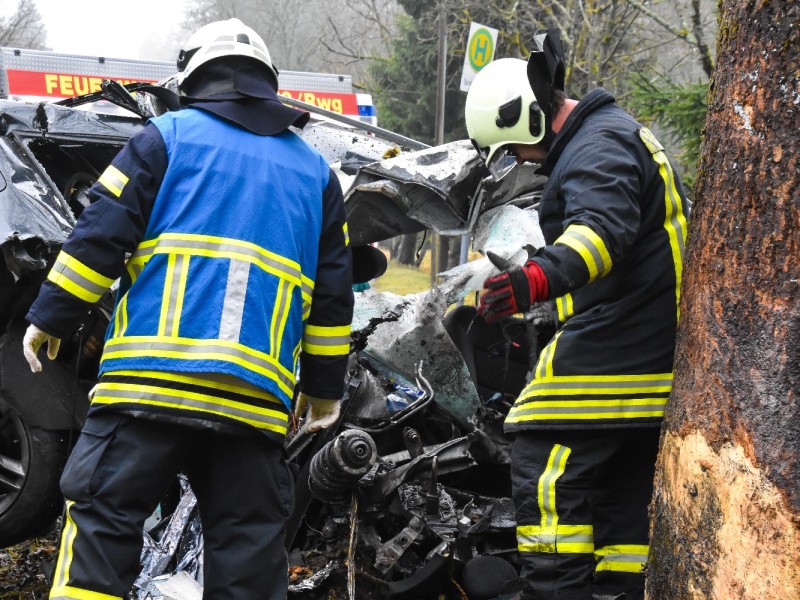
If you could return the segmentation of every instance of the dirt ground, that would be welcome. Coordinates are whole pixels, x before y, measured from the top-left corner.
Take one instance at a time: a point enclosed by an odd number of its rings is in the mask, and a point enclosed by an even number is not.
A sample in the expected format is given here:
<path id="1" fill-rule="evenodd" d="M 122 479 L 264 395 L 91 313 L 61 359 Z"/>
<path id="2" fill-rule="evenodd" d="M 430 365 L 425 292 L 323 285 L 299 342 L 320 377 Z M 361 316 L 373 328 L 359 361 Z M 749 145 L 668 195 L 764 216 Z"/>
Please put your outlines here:
<path id="1" fill-rule="evenodd" d="M 18 545 L 0 550 L 0 599 L 19 600 L 35 600 L 46 599 L 50 585 L 50 574 L 56 558 L 57 550 L 59 527 L 55 527 L 52 532 L 45 536 L 24 542 Z"/>

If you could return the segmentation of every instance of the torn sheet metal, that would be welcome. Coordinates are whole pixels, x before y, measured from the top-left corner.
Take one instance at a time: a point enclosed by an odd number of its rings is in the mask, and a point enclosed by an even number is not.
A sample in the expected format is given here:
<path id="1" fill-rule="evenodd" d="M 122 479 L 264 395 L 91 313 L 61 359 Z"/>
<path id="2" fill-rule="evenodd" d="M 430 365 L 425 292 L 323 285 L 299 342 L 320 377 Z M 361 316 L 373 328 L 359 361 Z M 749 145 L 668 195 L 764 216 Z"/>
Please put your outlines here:
<path id="1" fill-rule="evenodd" d="M 416 374 L 419 368 L 435 392 L 434 401 L 443 409 L 454 417 L 462 428 L 471 429 L 470 421 L 480 403 L 475 385 L 472 381 L 466 364 L 444 328 L 442 321 L 446 307 L 441 292 L 435 287 L 430 290 L 407 298 L 408 302 L 401 307 L 399 319 L 379 323 L 368 339 L 363 353 L 377 365 L 383 365 L 387 370 L 387 375 L 396 377 L 403 385 L 414 385 Z"/>
<path id="2" fill-rule="evenodd" d="M 443 234 L 466 231 L 471 202 L 478 185 L 485 174 L 479 157 L 468 140 L 460 140 L 432 148 L 406 153 L 362 167 L 345 199 L 345 205 L 351 242 L 355 245 L 361 245 L 428 228 Z"/>

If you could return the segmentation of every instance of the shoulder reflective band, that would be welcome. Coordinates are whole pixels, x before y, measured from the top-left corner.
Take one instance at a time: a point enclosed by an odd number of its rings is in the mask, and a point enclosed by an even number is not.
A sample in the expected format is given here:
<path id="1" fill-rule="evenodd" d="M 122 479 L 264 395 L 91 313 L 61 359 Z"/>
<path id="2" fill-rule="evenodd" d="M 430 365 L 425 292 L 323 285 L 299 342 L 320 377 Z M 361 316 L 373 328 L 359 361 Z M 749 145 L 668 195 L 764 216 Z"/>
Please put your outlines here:
<path id="1" fill-rule="evenodd" d="M 567 227 L 563 234 L 554 243 L 566 245 L 576 251 L 582 258 L 589 272 L 589 282 L 608 273 L 612 267 L 612 260 L 604 242 L 600 236 L 587 226 L 574 224 Z"/>
<path id="2" fill-rule="evenodd" d="M 95 303 L 110 287 L 114 280 L 106 277 L 93 270 L 77 259 L 62 250 L 57 257 L 54 265 L 48 275 L 49 280 L 71 294 L 89 303 Z"/>
<path id="3" fill-rule="evenodd" d="M 125 186 L 129 180 L 129 178 L 112 165 L 109 165 L 97 181 L 116 197 L 120 197 Z"/>
<path id="4" fill-rule="evenodd" d="M 350 348 L 350 335 L 351 325 L 335 326 L 326 326 L 306 325 L 304 332 L 302 345 L 303 351 L 309 354 L 328 356 L 337 356 L 349 354 Z"/>

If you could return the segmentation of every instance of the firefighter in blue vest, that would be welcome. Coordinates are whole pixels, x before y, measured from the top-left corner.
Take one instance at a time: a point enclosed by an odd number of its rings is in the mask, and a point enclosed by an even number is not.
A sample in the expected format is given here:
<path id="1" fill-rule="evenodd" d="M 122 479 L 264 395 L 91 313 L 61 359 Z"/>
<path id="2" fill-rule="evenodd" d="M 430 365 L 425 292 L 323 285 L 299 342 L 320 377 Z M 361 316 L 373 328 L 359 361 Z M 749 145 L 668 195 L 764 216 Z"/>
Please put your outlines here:
<path id="1" fill-rule="evenodd" d="M 69 336 L 83 313 L 119 279 L 119 287 L 86 423 L 60 480 L 67 508 L 50 598 L 78 600 L 125 598 L 138 574 L 143 525 L 179 472 L 186 473 L 198 501 L 204 536 L 204 599 L 285 599 L 288 579 L 283 527 L 293 504 L 293 477 L 283 457 L 283 443 L 290 420 L 297 371 L 300 375 L 298 404 L 309 406 L 305 426 L 311 431 L 334 423 L 344 386 L 353 303 L 351 256 L 340 185 L 323 157 L 289 129 L 304 126 L 310 115 L 281 104 L 277 92 L 277 72 L 262 38 L 236 18 L 203 26 L 189 39 L 178 60 L 182 109 L 153 118 L 120 152 L 91 189 L 92 203 L 82 214 L 30 310 L 23 350 L 34 372 L 42 369 L 36 353 L 44 343 L 53 359 L 60 339 Z"/>
<path id="2" fill-rule="evenodd" d="M 541 352 L 530 379 L 505 418 L 505 431 L 513 435 L 512 485 L 527 598 L 585 600 L 600 598 L 642 599 L 648 549 L 648 504 L 651 496 L 660 425 L 670 392 L 688 205 L 679 179 L 654 135 L 616 105 L 613 95 L 598 87 L 577 102 L 564 96 L 565 63 L 558 30 L 549 30 L 537 38 L 539 46 L 526 61 L 504 58 L 489 64 L 476 76 L 466 99 L 466 122 L 470 137 L 492 170 L 501 164 L 504 156 L 513 155 L 517 163 L 536 162 L 548 177 L 539 208 L 540 223 L 546 243 L 521 266 L 511 267 L 486 280 L 478 309 L 489 323 L 529 310 L 534 304 L 549 301 L 557 315 L 558 330 Z"/>

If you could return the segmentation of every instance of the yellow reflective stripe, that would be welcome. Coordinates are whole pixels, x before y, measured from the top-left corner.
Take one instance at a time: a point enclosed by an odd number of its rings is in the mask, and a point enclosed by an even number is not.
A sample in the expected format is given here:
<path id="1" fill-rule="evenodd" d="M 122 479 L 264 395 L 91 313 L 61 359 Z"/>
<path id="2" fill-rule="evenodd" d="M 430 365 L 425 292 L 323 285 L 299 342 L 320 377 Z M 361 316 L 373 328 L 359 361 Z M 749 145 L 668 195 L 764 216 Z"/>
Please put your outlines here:
<path id="1" fill-rule="evenodd" d="M 593 525 L 566 525 L 560 524 L 556 526 L 523 525 L 517 527 L 517 535 L 518 551 L 523 552 L 550 553 L 581 553 L 590 554 L 594 552 L 593 533 Z"/>
<path id="2" fill-rule="evenodd" d="M 547 377 L 553 375 L 553 360 L 557 343 L 560 336 L 563 332 L 563 330 L 557 333 L 541 352 L 536 366 L 534 371 L 536 374 L 536 379 Z"/>
<path id="3" fill-rule="evenodd" d="M 350 245 L 350 241 L 348 229 L 348 224 L 345 222 L 343 225 L 343 231 L 345 243 L 345 247 Z"/>
<path id="4" fill-rule="evenodd" d="M 298 342 L 293 351 L 293 370 L 296 371 L 300 353 L 301 351 L 301 342 Z"/>
<path id="5" fill-rule="evenodd" d="M 214 373 L 194 373 L 190 374 L 170 372 L 142 370 L 118 370 L 105 373 L 104 376 L 118 376 L 154 379 L 195 385 L 220 391 L 240 394 L 277 404 L 283 408 L 283 403 L 272 394 L 243 380 L 233 383 L 237 378 Z"/>
<path id="6" fill-rule="evenodd" d="M 564 472 L 571 449 L 556 443 L 552 449 L 546 466 L 539 479 L 537 488 L 539 505 L 541 516 L 541 525 L 545 527 L 558 525 L 558 516 L 556 504 L 556 482 Z"/>
<path id="7" fill-rule="evenodd" d="M 57 563 L 55 569 L 53 579 L 53 589 L 62 588 L 69 580 L 69 573 L 73 557 L 73 546 L 74 540 L 77 534 L 77 527 L 74 522 L 71 515 L 71 509 L 75 501 L 66 500 L 65 521 L 62 532 Z"/>
<path id="8" fill-rule="evenodd" d="M 642 572 L 649 556 L 649 545 L 615 545 L 601 548 L 595 551 L 595 557 L 598 562 L 596 566 L 596 571 L 604 571 L 638 573 Z"/>
<path id="9" fill-rule="evenodd" d="M 191 234 L 165 233 L 155 239 L 140 243 L 131 260 L 135 263 L 145 263 L 152 254 L 181 254 L 246 261 L 273 275 L 283 278 L 300 287 L 304 301 L 310 305 L 314 286 L 313 280 L 301 273 L 300 265 L 296 262 L 249 242 L 228 238 Z"/>
<path id="10" fill-rule="evenodd" d="M 291 307 L 291 297 L 295 286 L 284 280 L 280 280 L 278 285 L 276 302 L 273 307 L 273 311 L 271 325 L 271 343 L 270 347 L 272 355 L 277 358 L 280 354 L 281 343 L 285 327 Z"/>
<path id="11" fill-rule="evenodd" d="M 87 302 L 94 303 L 109 289 L 115 280 L 104 276 L 89 267 L 73 256 L 62 250 L 57 257 L 55 262 L 48 275 L 49 280 L 71 294 Z"/>
<path id="12" fill-rule="evenodd" d="M 288 415 L 284 412 L 273 410 L 218 397 L 213 397 L 206 394 L 151 385 L 127 383 L 105 382 L 100 381 L 94 389 L 92 404 L 110 405 L 124 403 L 140 404 L 217 415 L 248 424 L 260 429 L 266 429 L 285 435 L 288 427 Z"/>
<path id="13" fill-rule="evenodd" d="M 349 354 L 350 348 L 350 339 L 351 325 L 329 326 L 306 325 L 304 331 L 302 342 L 302 347 L 304 351 L 310 354 L 330 356 Z"/>
<path id="14" fill-rule="evenodd" d="M 622 394 L 671 394 L 673 379 L 673 373 L 662 374 L 606 375 L 589 376 L 585 375 L 563 376 L 548 376 L 538 377 L 530 382 L 519 396 L 520 401 L 531 397 L 538 397 L 560 395 L 579 395 L 584 396 Z"/>
<path id="15" fill-rule="evenodd" d="M 60 586 L 52 589 L 49 595 L 49 600 L 123 600 L 122 596 L 116 596 L 68 586 Z"/>
<path id="16" fill-rule="evenodd" d="M 668 397 L 658 398 L 624 399 L 606 399 L 602 400 L 590 399 L 561 401 L 555 400 L 547 401 L 541 400 L 516 403 L 509 412 L 504 422 L 511 423 L 526 421 L 561 420 L 571 420 L 575 421 L 588 420 L 625 419 L 663 417 Z"/>
<path id="17" fill-rule="evenodd" d="M 612 260 L 604 242 L 601 237 L 588 226 L 576 224 L 571 224 L 554 243 L 566 245 L 576 251 L 582 258 L 589 272 L 589 282 L 608 273 L 612 267 Z"/>
<path id="18" fill-rule="evenodd" d="M 655 161 L 659 166 L 659 172 L 663 180 L 665 189 L 665 218 L 664 227 L 667 233 L 671 248 L 676 277 L 676 307 L 678 320 L 680 316 L 680 294 L 682 278 L 683 261 L 687 234 L 687 225 L 686 216 L 683 211 L 683 205 L 675 183 L 674 173 L 663 148 L 649 129 L 643 127 L 640 131 L 640 137 L 651 153 Z"/>
<path id="19" fill-rule="evenodd" d="M 169 255 L 167 267 L 165 274 L 164 273 L 165 280 L 162 292 L 162 297 L 160 314 L 158 332 L 159 337 L 167 335 L 167 327 L 172 310 L 172 290 L 175 277 L 177 255 Z"/>
<path id="20" fill-rule="evenodd" d="M 111 338 L 104 347 L 103 360 L 122 358 L 172 358 L 180 360 L 214 360 L 232 363 L 264 376 L 277 383 L 283 392 L 292 396 L 295 382 L 293 373 L 289 371 L 273 356 L 253 349 L 236 342 L 225 340 L 198 340 L 189 338 L 148 336 L 128 336 L 123 338 Z"/>
<path id="21" fill-rule="evenodd" d="M 127 292 L 117 304 L 115 311 L 115 323 L 113 337 L 122 336 L 127 328 L 128 321 L 127 308 L 127 300 L 128 296 Z"/>
<path id="22" fill-rule="evenodd" d="M 557 313 L 559 322 L 564 323 L 574 314 L 572 294 L 568 293 L 556 299 Z"/>
<path id="23" fill-rule="evenodd" d="M 109 165 L 99 178 L 98 182 L 108 189 L 115 197 L 120 197 L 125 186 L 129 180 L 127 176 L 112 165 Z"/>

